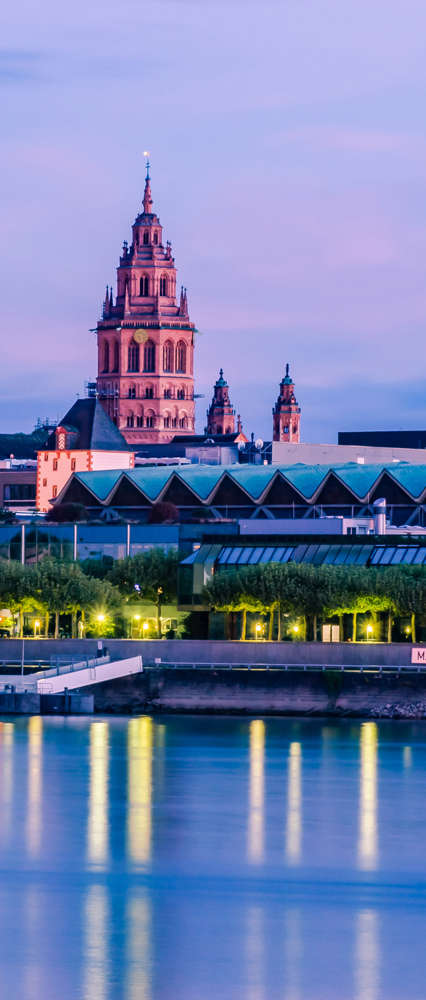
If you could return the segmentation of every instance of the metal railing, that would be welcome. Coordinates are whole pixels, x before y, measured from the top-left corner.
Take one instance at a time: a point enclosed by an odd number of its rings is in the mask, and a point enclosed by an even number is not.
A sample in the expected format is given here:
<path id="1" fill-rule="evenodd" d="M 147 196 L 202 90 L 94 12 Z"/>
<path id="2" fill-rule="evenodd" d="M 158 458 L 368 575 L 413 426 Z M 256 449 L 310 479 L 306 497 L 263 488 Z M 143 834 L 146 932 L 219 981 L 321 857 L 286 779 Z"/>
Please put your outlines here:
<path id="1" fill-rule="evenodd" d="M 224 670 L 229 671 L 236 670 L 247 671 L 314 672 L 333 672 L 387 674 L 393 674 L 397 675 L 411 673 L 415 674 L 426 673 L 426 663 L 422 664 L 347 664 L 303 663 L 284 663 L 280 664 L 270 663 L 240 663 L 222 662 L 162 661 L 160 662 L 145 662 L 144 669 L 153 671 L 161 669 L 172 670 L 207 670 L 211 671 Z"/>

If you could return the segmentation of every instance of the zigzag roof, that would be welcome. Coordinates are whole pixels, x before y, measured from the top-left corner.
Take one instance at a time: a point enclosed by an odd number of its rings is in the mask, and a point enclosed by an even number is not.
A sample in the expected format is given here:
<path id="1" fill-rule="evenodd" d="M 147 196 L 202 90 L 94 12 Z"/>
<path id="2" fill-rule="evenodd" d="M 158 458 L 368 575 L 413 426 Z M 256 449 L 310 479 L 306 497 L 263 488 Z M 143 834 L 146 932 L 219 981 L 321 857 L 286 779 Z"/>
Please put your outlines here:
<path id="1" fill-rule="evenodd" d="M 305 501 L 313 502 L 331 472 L 349 489 L 360 502 L 368 502 L 369 496 L 385 472 L 414 500 L 419 500 L 426 491 L 426 465 L 394 464 L 388 466 L 351 463 L 329 466 L 299 464 L 289 466 L 281 465 L 253 466 L 249 465 L 207 466 L 161 467 L 143 467 L 132 470 L 111 470 L 75 473 L 74 477 L 89 489 L 101 503 L 112 502 L 115 488 L 125 475 L 150 502 L 158 501 L 173 479 L 178 479 L 192 491 L 197 499 L 205 503 L 214 502 L 214 495 L 218 486 L 224 477 L 228 477 L 244 490 L 253 502 L 261 502 L 263 496 L 278 473 L 297 490 Z M 62 500 L 66 491 L 66 486 L 60 495 Z"/>

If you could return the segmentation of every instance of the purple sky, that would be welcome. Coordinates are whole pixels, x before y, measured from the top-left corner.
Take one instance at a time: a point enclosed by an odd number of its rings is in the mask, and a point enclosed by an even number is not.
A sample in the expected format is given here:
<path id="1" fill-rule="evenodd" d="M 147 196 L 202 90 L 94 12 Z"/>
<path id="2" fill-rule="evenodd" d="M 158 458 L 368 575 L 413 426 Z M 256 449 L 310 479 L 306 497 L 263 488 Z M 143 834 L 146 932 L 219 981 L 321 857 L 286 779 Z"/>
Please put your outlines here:
<path id="1" fill-rule="evenodd" d="M 151 149 L 153 202 L 173 246 L 181 282 L 187 285 L 191 317 L 200 329 L 196 357 L 197 391 L 207 394 L 198 404 L 199 430 L 218 369 L 223 364 L 235 406 L 242 413 L 245 431 L 271 438 L 271 410 L 287 359 L 295 378 L 304 440 L 335 441 L 338 429 L 425 427 L 426 223 L 425 0 L 238 0 L 131 0 L 36 4 L 23 0 L 3 13 L 0 73 L 2 104 L 1 210 L 3 245 L 1 276 L 2 328 L 0 430 L 30 430 L 38 416 L 60 417 L 96 371 L 95 337 L 87 331 L 96 324 L 106 283 L 114 282 L 118 254 L 140 204 L 143 186 L 143 149 Z"/>

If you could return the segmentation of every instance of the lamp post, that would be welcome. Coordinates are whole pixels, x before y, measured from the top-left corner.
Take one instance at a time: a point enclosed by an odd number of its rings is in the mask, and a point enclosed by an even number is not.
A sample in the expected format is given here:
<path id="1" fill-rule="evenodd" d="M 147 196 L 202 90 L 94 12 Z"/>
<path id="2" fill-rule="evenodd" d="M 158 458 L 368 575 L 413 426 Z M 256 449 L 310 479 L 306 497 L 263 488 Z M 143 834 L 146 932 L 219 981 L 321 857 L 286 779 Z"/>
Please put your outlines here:
<path id="1" fill-rule="evenodd" d="M 160 585 L 157 589 L 157 632 L 158 638 L 161 638 L 161 621 L 162 599 L 163 589 Z"/>

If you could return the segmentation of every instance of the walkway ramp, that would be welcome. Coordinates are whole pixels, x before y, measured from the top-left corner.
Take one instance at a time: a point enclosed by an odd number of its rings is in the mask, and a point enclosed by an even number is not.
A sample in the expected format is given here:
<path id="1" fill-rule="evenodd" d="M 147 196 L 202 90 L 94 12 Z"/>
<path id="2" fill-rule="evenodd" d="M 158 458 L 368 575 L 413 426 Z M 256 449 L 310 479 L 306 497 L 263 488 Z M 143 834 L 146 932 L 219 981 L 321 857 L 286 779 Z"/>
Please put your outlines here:
<path id="1" fill-rule="evenodd" d="M 125 659 L 111 661 L 108 655 L 91 660 L 86 659 L 70 664 L 65 664 L 32 674 L 30 676 L 12 675 L 4 676 L 0 682 L 0 690 L 9 690 L 33 692 L 40 694 L 55 694 L 82 688 L 91 685 L 122 677 L 129 676 L 143 671 L 143 663 L 141 655 Z"/>

